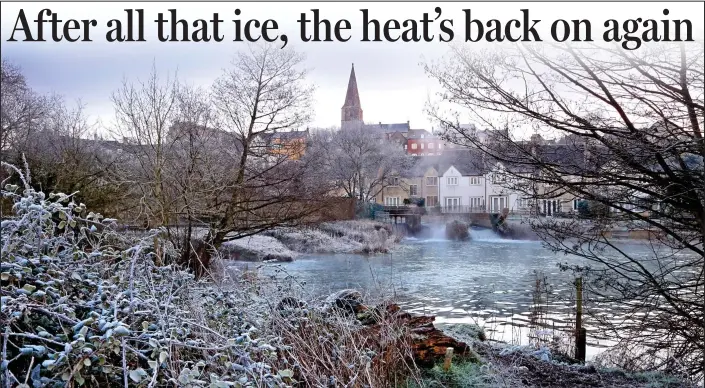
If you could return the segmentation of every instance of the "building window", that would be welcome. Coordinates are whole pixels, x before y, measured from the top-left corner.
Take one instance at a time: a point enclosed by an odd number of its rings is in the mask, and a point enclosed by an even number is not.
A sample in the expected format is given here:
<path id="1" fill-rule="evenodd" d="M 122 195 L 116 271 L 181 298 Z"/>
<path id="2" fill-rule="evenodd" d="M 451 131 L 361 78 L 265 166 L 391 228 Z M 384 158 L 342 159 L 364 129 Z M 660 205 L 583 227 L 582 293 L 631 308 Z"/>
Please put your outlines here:
<path id="1" fill-rule="evenodd" d="M 560 212 L 560 201 L 558 200 L 543 200 L 542 202 L 543 214 L 546 215 L 550 216 L 555 214 L 556 212 Z"/>
<path id="2" fill-rule="evenodd" d="M 576 198 L 572 200 L 573 210 L 574 211 L 578 211 L 579 207 L 579 204 L 581 200 L 582 199 Z"/>
<path id="3" fill-rule="evenodd" d="M 389 185 L 392 186 L 399 186 L 399 177 L 391 177 L 389 180 Z"/>
<path id="4" fill-rule="evenodd" d="M 427 196 L 426 198 L 425 205 L 428 207 L 437 206 L 438 204 L 438 197 L 436 196 Z"/>
<path id="5" fill-rule="evenodd" d="M 504 208 L 507 208 L 508 202 L 507 197 L 503 196 L 493 196 L 491 197 L 490 198 L 490 211 L 493 212 L 499 212 L 503 211 Z"/>
<path id="6" fill-rule="evenodd" d="M 423 143 L 421 143 L 421 149 L 423 150 L 425 146 L 425 144 Z"/>
<path id="7" fill-rule="evenodd" d="M 505 183 L 507 182 L 507 178 L 505 174 L 498 172 L 496 172 L 489 175 L 489 177 L 490 181 L 494 184 L 500 184 Z"/>
<path id="8" fill-rule="evenodd" d="M 400 204 L 400 198 L 398 197 L 385 197 L 385 205 L 390 206 L 399 206 Z"/>
<path id="9" fill-rule="evenodd" d="M 429 186 L 437 186 L 438 178 L 439 177 L 426 177 L 426 185 Z"/>
<path id="10" fill-rule="evenodd" d="M 404 149 L 407 150 L 408 146 L 407 144 L 404 144 Z"/>
<path id="11" fill-rule="evenodd" d="M 412 143 L 411 148 L 414 150 L 418 149 L 417 148 L 417 144 L 416 143 Z"/>
<path id="12" fill-rule="evenodd" d="M 448 177 L 447 180 L 447 185 L 458 185 L 458 178 L 456 177 Z"/>
<path id="13" fill-rule="evenodd" d="M 478 177 L 470 177 L 470 185 L 479 185 L 480 183 L 480 178 Z"/>
<path id="14" fill-rule="evenodd" d="M 447 208 L 458 208 L 460 205 L 460 198 L 456 197 L 447 197 L 445 198 L 446 202 L 445 204 Z"/>
<path id="15" fill-rule="evenodd" d="M 469 198 L 470 202 L 470 205 L 472 209 L 481 209 L 484 207 L 483 198 L 484 197 L 471 197 Z"/>
<path id="16" fill-rule="evenodd" d="M 429 143 L 428 146 L 429 149 L 433 149 L 434 147 L 434 143 Z"/>
<path id="17" fill-rule="evenodd" d="M 439 151 L 441 148 L 442 150 L 442 146 L 444 145 L 440 144 L 438 146 Z"/>
<path id="18" fill-rule="evenodd" d="M 409 195 L 412 196 L 417 196 L 418 194 L 418 185 L 413 184 L 415 185 L 409 185 Z"/>

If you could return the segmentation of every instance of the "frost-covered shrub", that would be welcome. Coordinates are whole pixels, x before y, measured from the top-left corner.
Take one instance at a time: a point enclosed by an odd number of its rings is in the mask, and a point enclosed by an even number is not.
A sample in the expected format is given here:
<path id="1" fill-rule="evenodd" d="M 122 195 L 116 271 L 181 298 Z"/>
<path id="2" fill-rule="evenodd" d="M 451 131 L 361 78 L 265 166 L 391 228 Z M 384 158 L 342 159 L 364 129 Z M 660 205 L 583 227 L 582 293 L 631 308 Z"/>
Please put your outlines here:
<path id="1" fill-rule="evenodd" d="M 228 241 L 221 247 L 220 251 L 227 259 L 246 261 L 267 261 L 271 260 L 285 262 L 292 261 L 300 255 L 296 252 L 292 251 L 274 237 L 262 235 L 254 235 L 234 240 Z"/>
<path id="2" fill-rule="evenodd" d="M 128 233 L 119 230 L 114 221 L 88 211 L 83 204 L 75 204 L 72 196 L 59 193 L 48 196 L 26 187 L 7 186 L 2 192 L 3 197 L 14 202 L 12 215 L 2 222 L 2 304 L 0 315 L 3 324 L 1 377 L 11 386 L 52 387 L 80 386 L 103 387 L 261 387 L 306 386 L 308 382 L 334 381 L 353 386 L 360 381 L 376 382 L 375 386 L 391 385 L 386 379 L 396 376 L 398 363 L 404 360 L 397 327 L 392 326 L 370 331 L 361 326 L 354 317 L 332 315 L 315 308 L 296 308 L 293 315 L 284 314 L 281 301 L 292 300 L 292 286 L 275 279 L 263 279 L 239 272 L 224 271 L 216 277 L 195 279 L 193 275 L 164 259 L 178 255 L 163 238 L 161 230 Z M 365 225 L 386 241 L 390 235 L 385 228 Z"/>
<path id="3" fill-rule="evenodd" d="M 353 221 L 346 221 L 328 222 L 309 228 L 278 228 L 267 232 L 268 235 L 277 239 L 289 249 L 295 252 L 308 253 L 371 253 L 386 252 L 398 242 L 400 237 L 395 235 L 389 225 L 365 220 L 357 220 Z"/>
<path id="4" fill-rule="evenodd" d="M 46 196 L 26 185 L 22 187 L 8 185 L 2 191 L 3 198 L 14 202 L 12 215 L 1 223 L 2 261 L 1 267 L 2 287 L 0 317 L 3 324 L 1 376 L 11 387 L 26 383 L 33 387 L 94 386 L 173 386 L 190 387 L 285 386 L 291 383 L 292 370 L 279 368 L 278 349 L 282 346 L 279 339 L 264 332 L 267 301 L 257 297 L 256 288 L 221 287 L 203 280 L 197 280 L 188 272 L 171 265 L 163 266 L 159 255 L 176 254 L 160 239 L 161 231 L 155 230 L 140 236 L 118 233 L 113 227 L 113 222 L 87 210 L 84 205 L 73 202 L 72 196 L 59 193 Z"/>

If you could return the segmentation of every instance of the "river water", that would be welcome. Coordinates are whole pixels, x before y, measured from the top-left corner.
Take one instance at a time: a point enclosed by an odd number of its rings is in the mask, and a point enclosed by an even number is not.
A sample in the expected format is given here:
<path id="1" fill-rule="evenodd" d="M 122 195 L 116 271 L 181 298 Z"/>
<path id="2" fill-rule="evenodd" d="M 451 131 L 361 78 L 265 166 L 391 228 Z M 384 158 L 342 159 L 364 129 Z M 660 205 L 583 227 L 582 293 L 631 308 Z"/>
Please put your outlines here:
<path id="1" fill-rule="evenodd" d="M 394 297 L 404 310 L 414 313 L 436 315 L 436 326 L 457 323 L 475 323 L 484 326 L 489 338 L 521 345 L 530 344 L 530 324 L 532 313 L 536 314 L 536 279 L 545 279 L 551 290 L 543 294 L 544 314 L 542 321 L 545 325 L 538 333 L 552 337 L 556 334 L 569 338 L 575 311 L 575 294 L 571 274 L 559 270 L 558 263 L 580 264 L 584 259 L 551 252 L 536 241 L 503 240 L 490 231 L 472 229 L 472 241 L 457 242 L 440 239 L 417 240 L 405 239 L 389 254 L 368 256 L 345 254 L 330 254 L 308 255 L 290 263 L 281 264 L 286 272 L 306 284 L 304 288 L 315 296 L 323 296 L 341 289 L 354 288 L 375 296 Z M 588 360 L 611 342 L 607 339 L 588 335 Z"/>

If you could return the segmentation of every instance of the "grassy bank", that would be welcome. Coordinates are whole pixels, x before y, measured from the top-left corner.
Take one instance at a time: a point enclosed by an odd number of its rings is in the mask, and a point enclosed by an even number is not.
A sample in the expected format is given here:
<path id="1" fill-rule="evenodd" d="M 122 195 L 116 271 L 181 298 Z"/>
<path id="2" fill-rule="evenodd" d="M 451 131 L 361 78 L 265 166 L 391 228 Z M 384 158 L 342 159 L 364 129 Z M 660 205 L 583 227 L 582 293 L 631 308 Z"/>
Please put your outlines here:
<path id="1" fill-rule="evenodd" d="M 285 262 L 294 260 L 302 254 L 321 254 L 325 253 L 334 254 L 342 253 L 365 254 L 386 253 L 400 241 L 401 237 L 395 234 L 390 225 L 368 220 L 351 220 L 349 221 L 326 222 L 317 225 L 305 226 L 294 228 L 277 228 L 257 235 L 226 242 L 221 250 L 224 259 L 243 261 L 257 261 L 272 260 Z"/>

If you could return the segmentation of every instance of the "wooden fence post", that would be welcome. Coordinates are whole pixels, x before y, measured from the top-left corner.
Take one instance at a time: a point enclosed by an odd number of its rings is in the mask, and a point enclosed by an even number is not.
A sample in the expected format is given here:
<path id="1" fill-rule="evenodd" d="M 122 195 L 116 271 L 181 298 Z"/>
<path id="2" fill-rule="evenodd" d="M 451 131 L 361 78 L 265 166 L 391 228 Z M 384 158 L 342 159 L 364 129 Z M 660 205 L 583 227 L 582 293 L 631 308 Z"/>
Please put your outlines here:
<path id="1" fill-rule="evenodd" d="M 450 370 L 452 363 L 452 359 L 454 350 L 453 347 L 448 347 L 446 350 L 443 367 L 443 371 L 447 372 Z"/>
<path id="2" fill-rule="evenodd" d="M 575 358 L 580 361 L 584 362 L 586 355 L 586 329 L 582 327 L 583 300 L 582 289 L 582 278 L 578 277 L 575 281 L 576 291 L 576 322 L 575 341 L 576 347 L 575 354 Z"/>

